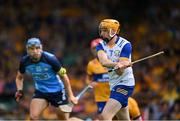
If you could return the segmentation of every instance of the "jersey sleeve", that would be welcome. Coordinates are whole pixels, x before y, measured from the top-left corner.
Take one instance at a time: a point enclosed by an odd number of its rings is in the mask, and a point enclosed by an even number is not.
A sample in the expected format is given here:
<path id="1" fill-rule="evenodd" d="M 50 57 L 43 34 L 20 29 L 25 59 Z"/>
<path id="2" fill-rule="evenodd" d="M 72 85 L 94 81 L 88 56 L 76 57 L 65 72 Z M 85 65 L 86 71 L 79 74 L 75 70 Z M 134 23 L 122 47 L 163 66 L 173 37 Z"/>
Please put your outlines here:
<path id="1" fill-rule="evenodd" d="M 91 67 L 91 63 L 89 62 L 87 66 L 87 70 L 86 70 L 88 75 L 92 75 Z"/>
<path id="2" fill-rule="evenodd" d="M 131 56 L 132 48 L 131 43 L 127 43 L 127 45 L 126 43 L 122 49 L 120 56 L 120 57 L 124 57 L 129 58 L 130 54 Z"/>
<path id="3" fill-rule="evenodd" d="M 48 58 L 50 65 L 51 65 L 53 70 L 56 72 L 58 72 L 61 68 L 62 66 L 58 59 L 57 60 L 56 56 L 51 56 L 50 58 L 49 56 L 49 60 Z"/>
<path id="4" fill-rule="evenodd" d="M 22 58 L 20 61 L 19 68 L 19 72 L 23 74 L 24 72 L 25 74 L 25 67 L 24 60 Z"/>
<path id="5" fill-rule="evenodd" d="M 103 50 L 104 52 L 104 49 L 102 45 L 103 44 L 99 44 L 96 46 L 96 50 L 98 53 L 99 50 Z"/>

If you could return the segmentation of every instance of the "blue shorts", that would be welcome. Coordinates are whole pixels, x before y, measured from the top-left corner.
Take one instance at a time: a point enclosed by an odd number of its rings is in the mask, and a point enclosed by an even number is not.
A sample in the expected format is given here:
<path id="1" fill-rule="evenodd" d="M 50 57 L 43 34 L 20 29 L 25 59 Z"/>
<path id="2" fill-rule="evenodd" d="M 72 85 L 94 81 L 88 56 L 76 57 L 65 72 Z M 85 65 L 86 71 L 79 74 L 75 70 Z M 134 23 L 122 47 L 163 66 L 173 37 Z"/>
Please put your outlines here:
<path id="1" fill-rule="evenodd" d="M 134 88 L 134 86 L 126 86 L 122 85 L 118 85 L 114 87 L 111 91 L 110 98 L 114 99 L 120 102 L 122 106 L 122 108 L 126 107 L 128 104 L 128 97 L 132 95 Z"/>
<path id="2" fill-rule="evenodd" d="M 40 91 L 36 90 L 35 91 L 35 92 L 33 96 L 33 98 L 39 98 L 47 100 L 50 104 L 56 107 L 60 106 L 58 105 L 63 105 L 68 104 L 68 100 L 67 96 L 65 92 L 65 90 L 60 91 L 51 93 L 44 93 Z"/>
<path id="3" fill-rule="evenodd" d="M 103 110 L 106 104 L 106 102 L 97 102 L 98 112 L 99 115 Z"/>

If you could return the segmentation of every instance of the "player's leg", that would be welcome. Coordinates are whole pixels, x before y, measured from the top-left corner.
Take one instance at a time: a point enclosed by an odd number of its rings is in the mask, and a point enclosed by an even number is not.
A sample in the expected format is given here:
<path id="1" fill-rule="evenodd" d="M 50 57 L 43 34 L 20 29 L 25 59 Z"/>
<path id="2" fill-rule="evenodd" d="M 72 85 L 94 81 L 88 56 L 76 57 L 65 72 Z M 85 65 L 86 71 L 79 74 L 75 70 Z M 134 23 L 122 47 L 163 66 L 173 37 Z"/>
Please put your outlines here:
<path id="1" fill-rule="evenodd" d="M 98 110 L 97 113 L 100 114 L 101 114 L 106 104 L 106 102 L 96 102 Z"/>
<path id="2" fill-rule="evenodd" d="M 128 106 L 127 106 L 123 108 L 120 109 L 122 110 L 119 110 L 117 114 L 116 113 L 116 117 L 119 119 L 117 120 L 129 120 L 130 121 L 130 118 Z"/>
<path id="3" fill-rule="evenodd" d="M 112 119 L 120 109 L 122 107 L 121 103 L 118 103 L 120 102 L 114 99 L 110 98 L 107 102 L 102 112 L 99 116 L 100 119 L 103 120 L 112 120 Z"/>
<path id="4" fill-rule="evenodd" d="M 102 112 L 106 104 L 106 102 L 96 102 L 98 110 L 97 109 L 97 114 L 94 118 L 93 120 L 95 120 L 95 121 L 99 119 L 99 116 Z"/>
<path id="5" fill-rule="evenodd" d="M 46 107 L 48 106 L 48 102 L 45 98 L 45 95 L 41 92 L 36 90 L 30 104 L 30 118 L 35 120 L 39 119 L 41 114 Z"/>
<path id="6" fill-rule="evenodd" d="M 30 104 L 30 118 L 34 120 L 38 120 L 39 119 L 41 114 L 46 107 L 48 106 L 48 102 L 44 99 L 37 98 L 33 98 Z"/>
<path id="7" fill-rule="evenodd" d="M 67 96 L 64 89 L 63 91 L 62 89 L 62 91 L 51 93 L 48 97 L 48 99 L 51 104 L 51 105 L 55 106 L 57 111 L 56 111 L 58 118 L 58 119 L 63 120 L 68 120 L 69 118 L 69 117 L 71 110 L 68 110 L 68 106 L 69 108 L 68 103 L 69 103 L 68 100 Z"/>
<path id="8" fill-rule="evenodd" d="M 57 112 L 56 110 L 58 118 L 58 119 L 63 120 L 68 120 L 70 115 L 70 112 L 65 112 L 60 109 L 62 108 L 57 108 Z"/>
<path id="9" fill-rule="evenodd" d="M 135 87 L 131 86 L 118 85 L 114 87 L 111 92 L 110 97 L 110 98 L 106 104 L 106 105 L 101 115 L 101 119 L 109 120 L 113 120 L 112 119 L 116 114 L 116 113 L 120 114 L 119 118 L 121 116 L 121 112 L 123 116 L 123 114 L 125 115 L 120 118 L 121 119 L 126 120 L 130 120 L 129 114 L 127 109 L 124 107 L 127 107 L 128 103 L 128 98 L 132 93 L 134 88 Z M 119 111 L 121 108 L 125 108 L 123 109 L 119 112 Z"/>
<path id="10" fill-rule="evenodd" d="M 139 116 L 131 119 L 134 121 L 143 121 L 142 117 L 140 116 L 142 115 Z"/>
<path id="11" fill-rule="evenodd" d="M 132 120 L 141 121 L 142 121 L 140 110 L 138 105 L 135 99 L 131 97 L 129 97 L 128 100 L 128 104 L 130 116 Z"/>

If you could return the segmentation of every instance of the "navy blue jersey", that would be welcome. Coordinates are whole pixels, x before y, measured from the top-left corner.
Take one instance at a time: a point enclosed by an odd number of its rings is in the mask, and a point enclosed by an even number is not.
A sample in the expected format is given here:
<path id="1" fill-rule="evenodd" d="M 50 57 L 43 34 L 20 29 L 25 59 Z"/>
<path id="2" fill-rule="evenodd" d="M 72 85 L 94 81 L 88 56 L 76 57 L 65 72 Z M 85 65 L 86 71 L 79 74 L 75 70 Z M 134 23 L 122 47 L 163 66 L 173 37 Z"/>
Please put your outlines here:
<path id="1" fill-rule="evenodd" d="M 42 92 L 54 92 L 61 91 L 64 87 L 63 83 L 60 78 L 58 74 L 56 73 L 60 70 L 61 66 L 61 65 L 57 58 L 53 54 L 43 51 L 42 54 L 41 59 L 37 62 L 33 62 L 28 54 L 21 58 L 19 69 L 20 73 L 24 74 L 25 73 L 32 75 L 32 77 L 35 82 L 35 86 L 36 90 L 38 90 Z"/>

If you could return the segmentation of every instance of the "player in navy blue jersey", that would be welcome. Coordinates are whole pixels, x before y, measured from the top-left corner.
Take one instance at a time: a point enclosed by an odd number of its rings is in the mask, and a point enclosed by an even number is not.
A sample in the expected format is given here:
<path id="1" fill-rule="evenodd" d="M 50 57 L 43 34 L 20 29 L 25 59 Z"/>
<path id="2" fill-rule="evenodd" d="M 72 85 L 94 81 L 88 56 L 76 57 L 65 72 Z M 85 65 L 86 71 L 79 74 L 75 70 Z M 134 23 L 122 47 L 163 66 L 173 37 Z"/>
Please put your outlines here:
<path id="1" fill-rule="evenodd" d="M 78 101 L 73 94 L 70 83 L 69 79 L 66 73 L 66 69 L 62 67 L 62 66 L 56 57 L 56 56 L 48 52 L 42 50 L 42 46 L 41 41 L 37 38 L 29 38 L 26 44 L 27 55 L 23 56 L 20 62 L 19 69 L 17 73 L 16 80 L 17 91 L 15 95 L 16 101 L 19 102 L 19 101 L 23 96 L 23 80 L 24 80 L 23 76 L 25 73 L 28 74 L 32 75 L 32 77 L 35 82 L 35 91 L 30 104 L 30 118 L 34 120 L 35 120 L 39 119 L 41 114 L 45 108 L 47 108 L 50 103 L 52 105 L 58 108 L 58 115 L 62 120 L 66 120 L 69 119 L 69 112 L 71 112 L 67 110 L 69 101 L 74 104 L 77 104 Z M 66 89 L 67 93 L 66 95 L 65 91 Z"/>

